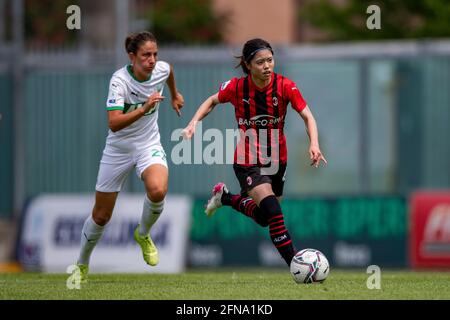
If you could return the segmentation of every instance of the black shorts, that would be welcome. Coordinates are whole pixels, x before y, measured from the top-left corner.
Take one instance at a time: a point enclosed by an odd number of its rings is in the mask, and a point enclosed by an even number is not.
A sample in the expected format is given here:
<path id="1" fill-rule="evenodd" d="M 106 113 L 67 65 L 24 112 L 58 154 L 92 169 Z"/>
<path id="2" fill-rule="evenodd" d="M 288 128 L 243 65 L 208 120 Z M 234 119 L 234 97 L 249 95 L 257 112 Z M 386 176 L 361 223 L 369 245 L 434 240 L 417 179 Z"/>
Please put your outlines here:
<path id="1" fill-rule="evenodd" d="M 285 175 L 287 164 L 285 163 L 280 165 L 277 173 L 273 175 L 267 175 L 261 174 L 261 167 L 255 166 L 241 166 L 236 164 L 232 165 L 241 188 L 241 196 L 248 196 L 248 191 L 259 185 L 264 183 L 268 183 L 272 185 L 272 189 L 276 197 L 282 196 L 283 192 L 284 185 L 285 179 Z"/>

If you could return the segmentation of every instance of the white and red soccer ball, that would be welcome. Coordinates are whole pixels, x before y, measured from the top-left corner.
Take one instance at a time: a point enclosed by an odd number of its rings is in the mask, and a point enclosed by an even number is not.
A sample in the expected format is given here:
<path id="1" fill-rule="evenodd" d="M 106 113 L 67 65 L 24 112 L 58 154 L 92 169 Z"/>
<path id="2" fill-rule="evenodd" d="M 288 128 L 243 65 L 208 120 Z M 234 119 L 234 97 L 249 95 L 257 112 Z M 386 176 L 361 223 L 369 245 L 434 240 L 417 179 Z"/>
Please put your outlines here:
<path id="1" fill-rule="evenodd" d="M 324 281 L 327 277 L 329 273 L 330 269 L 329 263 L 327 259 L 323 253 L 318 250 L 308 248 L 310 249 L 304 249 L 298 252 L 293 258 L 290 265 L 290 271 L 293 278 L 295 282 L 300 283 L 320 283 Z"/>

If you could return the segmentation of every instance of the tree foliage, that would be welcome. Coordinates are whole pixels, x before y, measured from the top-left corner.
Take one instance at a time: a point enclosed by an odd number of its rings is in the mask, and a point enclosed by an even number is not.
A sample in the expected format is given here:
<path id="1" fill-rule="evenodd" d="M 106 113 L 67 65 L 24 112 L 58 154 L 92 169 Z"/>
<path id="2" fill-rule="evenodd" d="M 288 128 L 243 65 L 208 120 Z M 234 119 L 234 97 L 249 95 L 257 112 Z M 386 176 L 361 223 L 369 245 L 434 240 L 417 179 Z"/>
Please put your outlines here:
<path id="1" fill-rule="evenodd" d="M 450 2 L 446 0 L 410 0 L 406 1 L 394 0 L 375 1 L 371 0 L 348 0 L 345 5 L 336 5 L 327 0 L 309 1 L 301 10 L 299 16 L 302 21 L 306 21 L 318 29 L 327 33 L 330 40 L 364 40 L 387 39 L 418 38 L 437 38 L 450 36 Z M 369 30 L 366 26 L 366 20 L 371 15 L 365 12 L 369 5 L 378 5 L 381 10 L 381 29 Z"/>
<path id="2" fill-rule="evenodd" d="M 57 45 L 65 43 L 71 43 L 75 41 L 78 34 L 77 32 L 68 32 L 66 25 L 66 21 L 68 17 L 66 11 L 67 7 L 73 4 L 78 5 L 78 0 L 61 0 L 57 1 L 51 0 L 25 0 L 25 30 L 26 40 L 33 42 L 34 44 Z"/>
<path id="3" fill-rule="evenodd" d="M 221 41 L 223 37 L 223 32 L 227 22 L 227 14 L 219 15 L 214 13 L 211 0 L 154 0 L 148 15 L 151 22 L 151 29 L 155 34 L 159 42 L 164 43 L 193 44 L 199 43 L 202 44 L 207 44 L 217 43 Z"/>

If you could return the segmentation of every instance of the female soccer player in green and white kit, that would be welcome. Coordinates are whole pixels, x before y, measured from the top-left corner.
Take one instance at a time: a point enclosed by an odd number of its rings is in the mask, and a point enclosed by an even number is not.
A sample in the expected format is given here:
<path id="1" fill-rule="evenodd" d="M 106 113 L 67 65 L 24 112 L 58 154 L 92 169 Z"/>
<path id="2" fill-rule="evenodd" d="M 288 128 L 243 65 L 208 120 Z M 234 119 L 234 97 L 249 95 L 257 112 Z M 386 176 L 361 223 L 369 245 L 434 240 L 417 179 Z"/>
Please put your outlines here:
<path id="1" fill-rule="evenodd" d="M 164 98 L 161 93 L 166 82 L 171 94 L 172 105 L 179 116 L 184 102 L 183 96 L 177 91 L 173 70 L 169 64 L 157 59 L 158 48 L 156 38 L 149 32 L 144 32 L 129 35 L 126 39 L 125 45 L 131 64 L 125 66 L 115 72 L 110 81 L 106 107 L 108 114 L 109 131 L 99 169 L 96 186 L 95 204 L 91 215 L 86 220 L 82 229 L 81 240 L 81 248 L 77 263 L 81 277 L 81 283 L 86 281 L 89 268 L 89 261 L 91 253 L 103 234 L 105 226 L 111 218 L 117 197 L 129 172 L 135 167 L 139 178 L 143 181 L 146 191 L 141 220 L 134 232 L 134 238 L 141 248 L 145 262 L 153 267 L 159 263 L 158 251 L 150 236 L 150 230 L 159 217 L 163 209 L 168 186 L 168 169 L 165 152 L 160 142 L 160 136 L 157 121 L 159 104 Z"/>

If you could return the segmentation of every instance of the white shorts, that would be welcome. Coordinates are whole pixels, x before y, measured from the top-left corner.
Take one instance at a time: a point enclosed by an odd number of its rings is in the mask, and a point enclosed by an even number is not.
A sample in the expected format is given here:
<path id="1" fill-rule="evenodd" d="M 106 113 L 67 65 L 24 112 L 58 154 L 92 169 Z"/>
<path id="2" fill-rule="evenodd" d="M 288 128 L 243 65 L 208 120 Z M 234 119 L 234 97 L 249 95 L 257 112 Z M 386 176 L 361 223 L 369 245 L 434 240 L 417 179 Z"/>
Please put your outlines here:
<path id="1" fill-rule="evenodd" d="M 103 192 L 119 192 L 121 189 L 130 171 L 135 167 L 138 178 L 142 180 L 142 174 L 147 167 L 156 164 L 160 164 L 168 168 L 164 148 L 159 144 L 143 149 L 132 152 L 126 152 L 108 145 L 104 149 L 99 169 L 96 186 L 96 191 Z"/>

